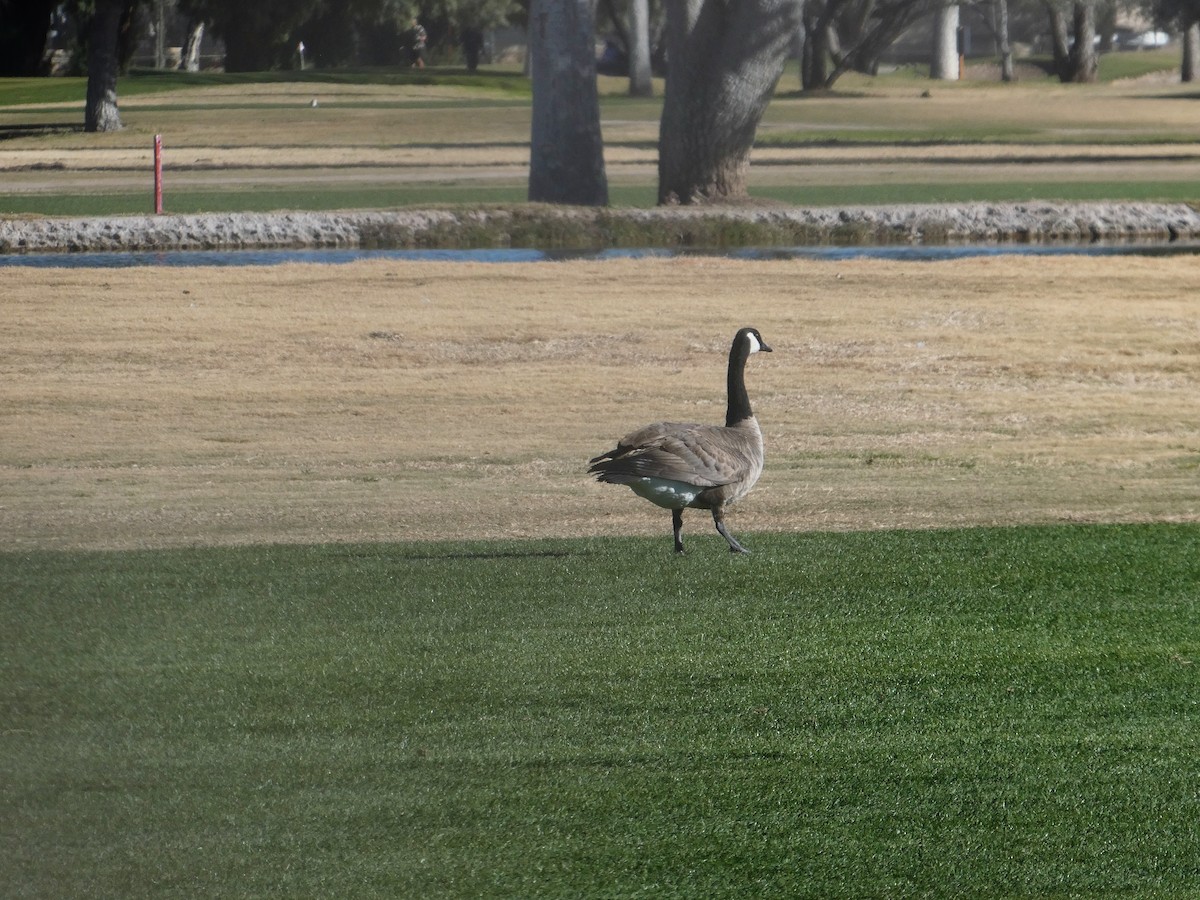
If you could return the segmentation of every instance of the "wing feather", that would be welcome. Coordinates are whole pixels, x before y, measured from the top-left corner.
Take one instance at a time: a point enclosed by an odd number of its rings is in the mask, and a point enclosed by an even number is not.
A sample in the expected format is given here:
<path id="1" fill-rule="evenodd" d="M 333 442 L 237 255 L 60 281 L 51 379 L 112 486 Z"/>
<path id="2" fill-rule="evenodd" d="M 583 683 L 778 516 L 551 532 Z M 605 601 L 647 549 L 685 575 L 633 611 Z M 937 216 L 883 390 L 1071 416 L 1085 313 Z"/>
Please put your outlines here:
<path id="1" fill-rule="evenodd" d="M 595 474 L 603 481 L 626 483 L 632 479 L 647 477 L 673 480 L 703 488 L 710 488 L 733 483 L 743 478 L 746 457 L 756 451 L 754 434 L 739 428 L 685 423 L 660 423 L 640 429 L 625 436 L 614 449 L 591 460 L 590 473 Z"/>

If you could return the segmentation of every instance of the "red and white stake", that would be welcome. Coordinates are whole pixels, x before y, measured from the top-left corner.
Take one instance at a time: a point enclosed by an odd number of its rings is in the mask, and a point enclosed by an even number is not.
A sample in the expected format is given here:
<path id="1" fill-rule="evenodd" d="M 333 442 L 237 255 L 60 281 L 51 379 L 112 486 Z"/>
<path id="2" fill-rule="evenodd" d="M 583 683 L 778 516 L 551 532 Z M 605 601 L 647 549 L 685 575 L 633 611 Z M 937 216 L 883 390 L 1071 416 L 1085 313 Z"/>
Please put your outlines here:
<path id="1" fill-rule="evenodd" d="M 162 160 L 162 135 L 155 135 L 154 144 L 154 208 L 155 214 L 162 214 L 163 210 Z"/>

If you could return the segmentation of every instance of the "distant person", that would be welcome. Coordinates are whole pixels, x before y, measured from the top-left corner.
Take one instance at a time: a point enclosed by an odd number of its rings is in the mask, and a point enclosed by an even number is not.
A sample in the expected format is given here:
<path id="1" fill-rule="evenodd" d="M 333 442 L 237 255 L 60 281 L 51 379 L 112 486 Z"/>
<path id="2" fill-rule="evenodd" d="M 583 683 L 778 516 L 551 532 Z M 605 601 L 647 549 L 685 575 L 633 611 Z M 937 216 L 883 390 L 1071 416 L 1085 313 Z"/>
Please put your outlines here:
<path id="1" fill-rule="evenodd" d="M 415 16 L 412 21 L 411 36 L 411 46 L 412 66 L 418 68 L 425 68 L 425 54 L 427 42 L 427 32 Z"/>
<path id="2" fill-rule="evenodd" d="M 480 29 L 473 27 L 465 27 L 462 33 L 462 43 L 467 69 L 472 72 L 477 70 L 484 44 L 484 35 Z"/>

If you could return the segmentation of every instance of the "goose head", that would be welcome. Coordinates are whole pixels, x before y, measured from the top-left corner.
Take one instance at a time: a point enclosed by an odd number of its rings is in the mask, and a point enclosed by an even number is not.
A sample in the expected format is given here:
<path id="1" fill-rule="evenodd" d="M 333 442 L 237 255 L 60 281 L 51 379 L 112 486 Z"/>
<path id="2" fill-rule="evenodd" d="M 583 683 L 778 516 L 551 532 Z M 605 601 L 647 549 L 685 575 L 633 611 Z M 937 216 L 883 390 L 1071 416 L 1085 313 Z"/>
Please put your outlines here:
<path id="1" fill-rule="evenodd" d="M 748 356 L 757 352 L 772 352 L 772 348 L 764 341 L 758 329 L 751 327 L 744 327 L 737 332 L 733 344 L 735 352 L 740 349 Z"/>

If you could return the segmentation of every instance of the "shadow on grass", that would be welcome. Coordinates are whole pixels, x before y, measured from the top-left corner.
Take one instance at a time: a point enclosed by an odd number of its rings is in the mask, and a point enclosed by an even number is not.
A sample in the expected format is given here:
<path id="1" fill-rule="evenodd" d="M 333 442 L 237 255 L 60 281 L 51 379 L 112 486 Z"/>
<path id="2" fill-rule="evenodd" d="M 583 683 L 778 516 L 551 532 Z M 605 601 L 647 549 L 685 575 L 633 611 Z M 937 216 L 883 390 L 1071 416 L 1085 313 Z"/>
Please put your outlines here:
<path id="1" fill-rule="evenodd" d="M 1190 91 L 1185 93 L 1166 93 L 1154 95 L 1147 99 L 1164 100 L 1180 100 L 1195 101 L 1200 100 L 1200 91 Z"/>
<path id="2" fill-rule="evenodd" d="M 490 560 L 510 559 L 557 558 L 575 557 L 594 554 L 590 551 L 550 550 L 527 550 L 513 549 L 509 550 L 445 553 L 404 554 L 404 559 L 415 560 Z"/>
<path id="3" fill-rule="evenodd" d="M 48 136 L 83 132 L 84 128 L 83 123 L 60 123 L 18 124 L 0 126 L 0 141 L 28 137 Z"/>
<path id="4" fill-rule="evenodd" d="M 554 558 L 567 558 L 597 555 L 597 551 L 589 548 L 550 549 L 533 546 L 526 548 L 516 547 L 512 548 L 448 550 L 439 553 L 436 549 L 424 550 L 410 550 L 406 548 L 399 548 L 397 553 L 357 551 L 342 551 L 334 554 L 346 558 L 371 559 L 402 559 L 408 561 L 489 560 Z"/>

